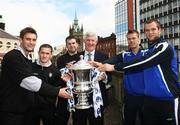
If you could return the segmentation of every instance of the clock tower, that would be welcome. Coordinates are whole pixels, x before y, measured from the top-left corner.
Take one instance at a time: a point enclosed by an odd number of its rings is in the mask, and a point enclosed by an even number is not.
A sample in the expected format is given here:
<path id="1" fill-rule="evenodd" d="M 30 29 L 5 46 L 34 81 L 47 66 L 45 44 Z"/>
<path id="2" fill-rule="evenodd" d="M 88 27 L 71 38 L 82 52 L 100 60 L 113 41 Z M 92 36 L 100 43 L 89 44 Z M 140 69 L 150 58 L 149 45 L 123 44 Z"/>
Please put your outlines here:
<path id="1" fill-rule="evenodd" d="M 78 23 L 77 15 L 75 11 L 75 16 L 74 21 L 72 25 L 70 25 L 69 30 L 69 36 L 74 36 L 76 38 L 77 42 L 79 45 L 78 52 L 79 50 L 79 52 L 83 50 L 83 25 L 81 25 L 81 29 Z"/>

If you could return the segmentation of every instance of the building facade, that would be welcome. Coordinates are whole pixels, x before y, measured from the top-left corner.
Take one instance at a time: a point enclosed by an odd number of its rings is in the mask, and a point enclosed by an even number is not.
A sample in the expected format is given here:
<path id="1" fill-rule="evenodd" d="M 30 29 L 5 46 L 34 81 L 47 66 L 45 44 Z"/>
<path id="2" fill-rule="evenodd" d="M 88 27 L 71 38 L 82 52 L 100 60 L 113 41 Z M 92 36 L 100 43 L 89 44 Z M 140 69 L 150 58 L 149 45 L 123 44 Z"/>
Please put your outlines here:
<path id="1" fill-rule="evenodd" d="M 126 37 L 126 35 L 128 31 L 128 29 L 135 29 L 139 31 L 140 28 L 139 23 L 139 5 L 138 7 L 139 0 L 118 0 L 115 5 L 115 29 L 116 39 L 117 53 L 121 52 L 120 51 L 128 49 L 128 45 Z"/>
<path id="2" fill-rule="evenodd" d="M 15 48 L 20 44 L 19 40 L 20 39 L 4 31 L 5 27 L 5 23 L 2 21 L 2 17 L 0 14 L 0 64 L 2 60 L 4 55 L 9 51 Z"/>
<path id="3" fill-rule="evenodd" d="M 116 54 L 116 36 L 113 32 L 109 37 L 103 37 L 105 38 L 101 37 L 98 36 L 98 43 L 96 47 L 96 50 L 102 52 L 102 53 L 106 53 L 109 57 L 115 56 Z"/>
<path id="4" fill-rule="evenodd" d="M 158 19 L 162 25 L 163 28 L 162 33 L 162 37 L 175 47 L 178 57 L 178 61 L 180 67 L 180 65 L 180 0 L 140 0 L 140 21 L 141 39 L 143 47 L 147 48 L 147 41 L 144 32 L 144 22 L 152 18 Z M 180 68 L 179 66 L 179 70 Z"/>
<path id="5" fill-rule="evenodd" d="M 72 25 L 70 25 L 69 30 L 69 36 L 74 36 L 76 39 L 79 45 L 78 51 L 82 51 L 83 49 L 83 25 L 81 25 L 81 29 L 78 23 L 77 15 L 75 12 L 75 17 L 74 21 Z"/>

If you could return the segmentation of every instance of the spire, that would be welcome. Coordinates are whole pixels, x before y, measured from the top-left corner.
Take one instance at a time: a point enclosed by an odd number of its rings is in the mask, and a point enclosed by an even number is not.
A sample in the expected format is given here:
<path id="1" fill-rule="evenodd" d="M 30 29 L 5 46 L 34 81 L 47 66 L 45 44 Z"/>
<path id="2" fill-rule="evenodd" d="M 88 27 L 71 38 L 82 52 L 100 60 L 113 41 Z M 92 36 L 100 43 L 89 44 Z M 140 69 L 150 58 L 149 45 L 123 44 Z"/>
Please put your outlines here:
<path id="1" fill-rule="evenodd" d="M 77 14 L 75 10 L 75 16 L 74 21 L 74 25 L 78 25 L 78 23 Z"/>
<path id="2" fill-rule="evenodd" d="M 77 14 L 75 9 L 75 19 L 73 20 L 79 20 L 77 18 Z"/>

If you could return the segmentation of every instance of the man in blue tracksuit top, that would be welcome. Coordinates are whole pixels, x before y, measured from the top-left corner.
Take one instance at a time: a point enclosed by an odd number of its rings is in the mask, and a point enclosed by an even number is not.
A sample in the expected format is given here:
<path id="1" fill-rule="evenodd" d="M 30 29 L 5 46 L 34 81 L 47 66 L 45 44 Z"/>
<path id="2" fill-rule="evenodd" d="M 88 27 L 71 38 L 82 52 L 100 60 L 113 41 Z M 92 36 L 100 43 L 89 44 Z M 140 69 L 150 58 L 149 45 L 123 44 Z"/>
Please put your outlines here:
<path id="1" fill-rule="evenodd" d="M 136 123 L 136 115 L 138 114 L 142 122 L 142 106 L 144 91 L 144 83 L 143 70 L 141 69 L 138 70 L 134 71 L 125 71 L 124 74 L 124 89 L 125 93 L 124 102 L 124 125 L 135 125 Z M 115 63 L 122 62 L 127 62 L 130 60 L 143 56 L 144 52 L 145 51 L 141 50 L 139 44 L 140 46 L 139 32 L 135 30 L 129 30 L 127 34 L 128 45 L 129 49 L 128 51 L 125 51 L 109 60 L 108 60 L 103 63 L 117 64 Z"/>
<path id="2" fill-rule="evenodd" d="M 93 64 L 99 66 L 99 70 L 103 71 L 124 70 L 134 71 L 138 69 L 143 69 L 144 71 L 144 81 L 145 87 L 144 91 L 145 97 L 143 104 L 143 114 L 144 124 L 147 125 L 178 125 L 178 98 L 180 94 L 180 89 L 178 85 L 177 68 L 177 59 L 176 54 L 174 50 L 171 45 L 170 45 L 164 40 L 160 37 L 161 29 L 160 23 L 156 20 L 155 19 L 151 19 L 146 22 L 145 23 L 145 34 L 148 39 L 149 44 L 149 48 L 146 50 L 145 55 L 137 59 L 132 60 L 127 62 L 128 63 L 122 63 L 120 62 L 114 65 L 106 64 L 103 65 L 99 63 L 95 63 Z"/>

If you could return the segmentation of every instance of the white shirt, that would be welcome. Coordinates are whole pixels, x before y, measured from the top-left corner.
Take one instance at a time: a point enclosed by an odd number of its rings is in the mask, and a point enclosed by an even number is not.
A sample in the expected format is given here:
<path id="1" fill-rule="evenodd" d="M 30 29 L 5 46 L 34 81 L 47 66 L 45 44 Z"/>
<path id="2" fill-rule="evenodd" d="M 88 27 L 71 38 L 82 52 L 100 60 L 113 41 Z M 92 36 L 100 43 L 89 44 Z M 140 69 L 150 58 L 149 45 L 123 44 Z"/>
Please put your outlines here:
<path id="1" fill-rule="evenodd" d="M 87 61 L 88 61 L 89 57 L 88 53 L 89 54 L 90 53 L 91 55 L 91 60 L 94 61 L 95 50 L 92 51 L 92 52 L 89 52 L 85 50 L 84 56 L 84 60 Z"/>
<path id="2" fill-rule="evenodd" d="M 89 57 L 88 53 L 89 54 L 90 53 L 91 55 L 91 60 L 94 61 L 95 54 L 95 50 L 92 51 L 92 52 L 89 52 L 85 50 L 84 56 L 84 60 L 87 61 L 88 61 Z M 105 72 L 101 72 L 101 76 L 102 75 L 104 74 L 105 76 L 105 80 L 102 81 L 105 83 L 107 83 L 108 82 L 106 73 Z"/>

